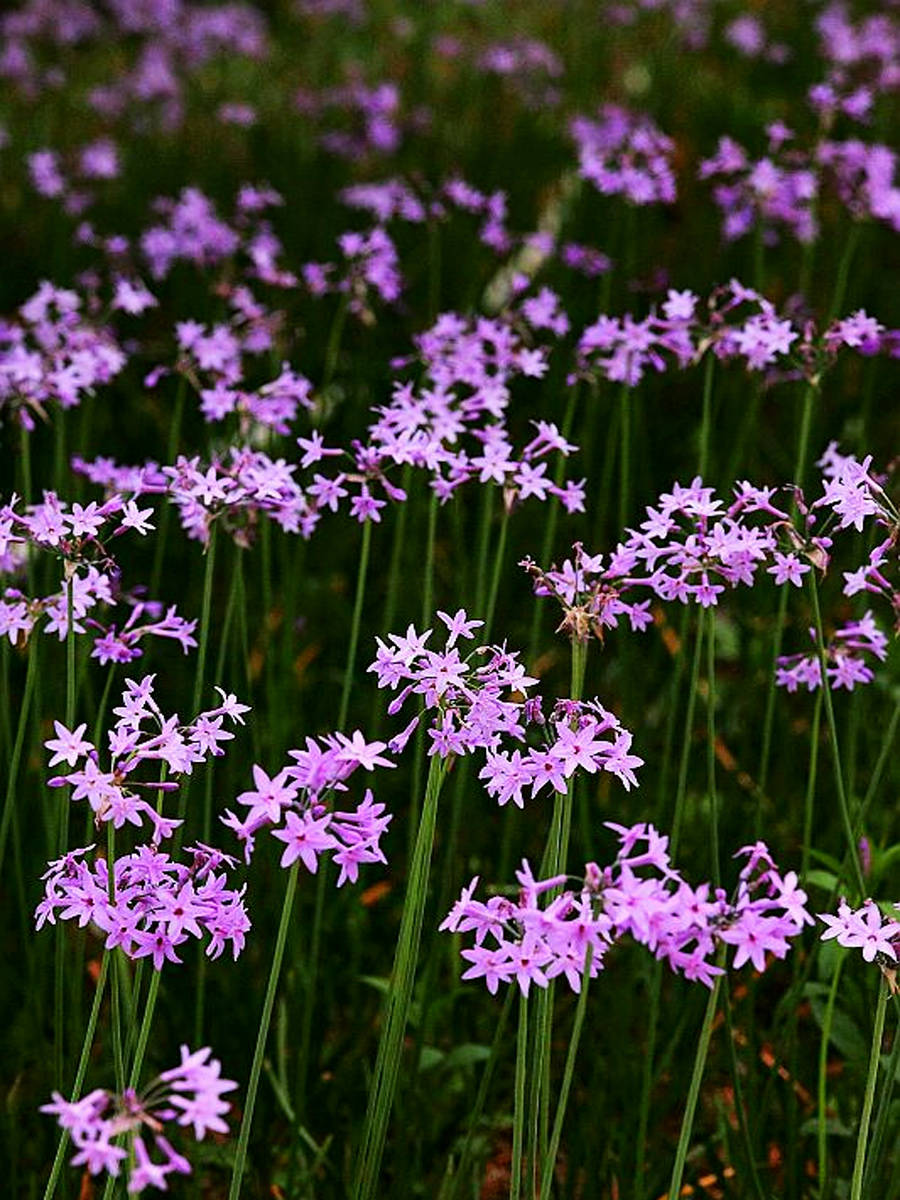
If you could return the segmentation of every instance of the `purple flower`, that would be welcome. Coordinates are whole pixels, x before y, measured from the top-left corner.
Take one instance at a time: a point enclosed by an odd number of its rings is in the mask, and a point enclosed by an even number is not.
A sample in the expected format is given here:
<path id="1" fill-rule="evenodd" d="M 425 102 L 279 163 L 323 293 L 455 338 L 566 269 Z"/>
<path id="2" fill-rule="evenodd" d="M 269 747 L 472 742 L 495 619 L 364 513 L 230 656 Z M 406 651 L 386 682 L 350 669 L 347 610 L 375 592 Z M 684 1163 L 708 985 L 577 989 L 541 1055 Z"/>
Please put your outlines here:
<path id="1" fill-rule="evenodd" d="M 757 970 L 764 971 L 768 954 L 784 957 L 791 941 L 811 919 L 805 907 L 807 899 L 792 871 L 782 879 L 762 842 L 738 852 L 747 856 L 733 898 L 705 883 L 693 889 L 671 866 L 665 837 L 644 823 L 630 827 L 611 824 L 621 844 L 618 856 L 609 868 L 587 863 L 580 889 L 559 891 L 567 876 L 536 882 L 527 861 L 516 875 L 521 888 L 518 903 L 495 895 L 485 903 L 475 899 L 476 878 L 467 886 L 441 925 L 441 931 L 475 934 L 475 946 L 460 951 L 468 966 L 462 978 L 484 978 L 490 993 L 496 993 L 500 984 L 515 981 L 526 996 L 532 983 L 543 988 L 556 975 L 564 975 L 574 991 L 579 992 L 591 947 L 591 975 L 602 969 L 608 948 L 628 935 L 677 971 L 710 987 L 721 970 L 713 961 L 718 943 L 735 945 L 734 968 L 750 961 Z"/>
<path id="2" fill-rule="evenodd" d="M 77 1151 L 71 1160 L 73 1166 L 84 1165 L 92 1176 L 104 1171 L 117 1178 L 125 1160 L 129 1158 L 127 1191 L 135 1195 L 147 1187 L 168 1190 L 167 1176 L 192 1173 L 189 1161 L 175 1150 L 163 1133 L 167 1121 L 193 1127 L 194 1137 L 200 1141 L 209 1130 L 226 1134 L 229 1128 L 223 1119 L 231 1105 L 221 1097 L 237 1086 L 235 1082 L 221 1078 L 221 1066 L 208 1047 L 193 1053 L 181 1046 L 181 1065 L 161 1074 L 141 1095 L 128 1088 L 121 1096 L 98 1088 L 79 1101 L 70 1102 L 54 1091 L 52 1102 L 41 1107 L 41 1111 L 56 1117 L 60 1127 L 68 1132 Z M 152 1132 L 154 1149 L 163 1155 L 162 1161 L 153 1161 L 146 1139 Z"/>

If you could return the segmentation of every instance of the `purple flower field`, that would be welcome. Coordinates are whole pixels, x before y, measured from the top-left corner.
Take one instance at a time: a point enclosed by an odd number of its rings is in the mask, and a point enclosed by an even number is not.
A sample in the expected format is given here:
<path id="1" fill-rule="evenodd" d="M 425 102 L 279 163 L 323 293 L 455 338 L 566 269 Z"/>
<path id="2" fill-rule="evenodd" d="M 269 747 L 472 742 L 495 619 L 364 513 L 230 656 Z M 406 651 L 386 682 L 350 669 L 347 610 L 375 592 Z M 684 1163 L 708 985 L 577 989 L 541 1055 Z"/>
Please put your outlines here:
<path id="1" fill-rule="evenodd" d="M 23 0 L 0 11 L 0 518 L 0 836 L 3 1195 L 26 1200 L 118 1200 L 161 1192 L 196 1200 L 727 1200 L 900 1198 L 900 769 L 900 654 L 900 2 L 867 0 L 740 4 L 735 0 Z"/>

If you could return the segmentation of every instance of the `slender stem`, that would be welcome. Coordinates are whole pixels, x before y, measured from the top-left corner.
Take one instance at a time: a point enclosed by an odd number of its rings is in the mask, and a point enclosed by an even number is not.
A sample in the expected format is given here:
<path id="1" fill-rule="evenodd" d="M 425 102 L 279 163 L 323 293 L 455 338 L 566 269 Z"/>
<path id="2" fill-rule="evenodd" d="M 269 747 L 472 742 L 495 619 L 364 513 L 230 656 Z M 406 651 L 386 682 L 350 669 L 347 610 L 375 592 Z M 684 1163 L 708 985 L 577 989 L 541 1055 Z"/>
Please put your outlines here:
<path id="1" fill-rule="evenodd" d="M 129 1077 L 128 1086 L 136 1089 L 139 1080 L 151 1028 L 161 980 L 161 970 L 153 969 L 141 1025 L 136 1044 L 134 1057 Z"/>
<path id="2" fill-rule="evenodd" d="M 888 1120 L 891 1113 L 894 1090 L 900 1067 L 900 1037 L 895 1033 L 891 1050 L 885 1069 L 885 1080 L 871 1137 L 864 1178 L 863 1195 L 872 1195 L 869 1187 L 880 1162 L 882 1146 Z M 900 1019 L 900 1004 L 896 993 L 892 999 L 895 1013 Z M 885 1194 L 892 1196 L 897 1194 L 889 1189 Z"/>
<path id="3" fill-rule="evenodd" d="M 550 567 L 558 522 L 560 507 L 559 503 L 552 503 L 549 507 L 546 521 L 544 525 L 544 534 L 541 551 L 540 565 L 545 568 Z M 531 626 L 528 645 L 528 662 L 533 661 L 537 653 L 540 630 L 540 621 L 544 600 L 535 596 L 532 601 L 533 606 Z M 561 432 L 564 440 L 568 441 L 572 428 L 579 389 L 576 384 L 568 388 L 568 394 Z M 557 487 L 561 487 L 565 474 L 565 457 L 560 453 L 554 475 L 554 482 Z"/>
<path id="4" fill-rule="evenodd" d="M 837 961 L 832 979 L 822 1023 L 818 1070 L 817 1107 L 818 1180 L 820 1193 L 823 1197 L 827 1195 L 827 1173 L 828 1169 L 827 1146 L 827 1098 L 826 1093 L 828 1054 L 834 1010 L 840 976 L 845 959 L 843 954 Z"/>
<path id="5" fill-rule="evenodd" d="M 292 914 L 299 869 L 299 858 L 290 867 L 276 940 L 251 1067 L 229 1192 L 227 1200 L 237 1200 L 241 1189 L 260 1075 L 283 958 L 288 930 Z"/>
<path id="6" fill-rule="evenodd" d="M 438 499 L 436 494 L 432 493 L 429 505 L 424 582 L 420 615 L 421 625 L 423 629 L 431 625 L 433 614 L 434 553 Z M 420 726 L 416 734 L 412 781 L 409 802 L 409 807 L 407 857 L 411 857 L 418 824 L 420 797 L 422 793 L 425 735 L 424 729 Z"/>
<path id="7" fill-rule="evenodd" d="M 56 926 L 54 965 L 54 1039 L 55 1077 L 57 1090 L 62 1087 L 65 1050 L 63 1032 L 63 1020 L 65 973 L 65 935 L 64 922 L 59 921 Z M 66 576 L 65 580 L 67 619 L 66 644 L 66 727 L 71 730 L 74 726 L 75 712 L 75 651 L 73 567 L 66 563 Z M 68 846 L 70 788 L 66 787 L 62 792 L 61 805 L 58 809 L 58 823 L 57 852 L 60 857 L 66 853 Z"/>
<path id="8" fill-rule="evenodd" d="M 123 1054 L 119 972 L 115 961 L 111 982 L 111 1016 L 114 1069 L 117 1093 L 121 1095 L 124 1089 L 125 1073 Z M 115 906 L 115 828 L 112 820 L 108 820 L 106 824 L 107 842 L 107 876 L 108 898 L 111 908 Z M 113 952 L 115 959 L 122 951 L 117 946 Z"/>
<path id="9" fill-rule="evenodd" d="M 780 590 L 772 654 L 772 669 L 769 676 L 763 725 L 762 744 L 759 768 L 757 772 L 757 790 L 760 801 L 764 796 L 768 780 L 776 696 L 776 664 L 781 652 L 788 601 L 788 588 L 784 585 Z M 808 449 L 813 404 L 818 395 L 818 385 L 809 381 L 803 393 L 801 424 L 793 476 L 794 484 L 802 486 Z M 758 834 L 761 821 L 761 811 L 758 805 L 756 822 Z"/>
<path id="10" fill-rule="evenodd" d="M 485 610 L 483 633 L 485 642 L 489 641 L 492 630 L 500 579 L 505 551 L 509 520 L 509 512 L 504 508 L 498 535 L 497 545 L 495 549 L 492 575 Z"/>
<path id="11" fill-rule="evenodd" d="M 804 390 L 802 401 L 800 432 L 799 432 L 793 481 L 799 487 L 803 487 L 811 428 L 814 401 L 818 395 L 818 388 L 816 384 L 808 382 Z"/>
<path id="12" fill-rule="evenodd" d="M 516 1049 L 513 1139 L 511 1171 L 510 1200 L 520 1200 L 521 1194 L 524 1139 L 526 1120 L 526 1102 L 525 1098 L 528 1054 L 528 996 L 522 993 L 519 998 L 519 1016 Z"/>
<path id="13" fill-rule="evenodd" d="M 731 995 L 727 974 L 723 979 L 723 1009 L 725 1020 L 725 1029 L 729 1051 L 735 1109 L 737 1113 L 739 1126 L 748 1168 L 758 1200 L 766 1200 L 765 1193 L 757 1170 L 753 1147 L 753 1142 L 746 1105 L 744 1099 L 736 1048 L 731 1007 Z"/>
<path id="14" fill-rule="evenodd" d="M 37 662 L 38 654 L 37 643 L 34 641 L 29 644 L 25 682 L 21 702 L 19 706 L 16 732 L 10 764 L 2 817 L 0 821 L 0 869 L 2 869 L 8 832 L 14 804 L 25 735 L 37 676 Z"/>
<path id="15" fill-rule="evenodd" d="M 631 430 L 631 407 L 633 403 L 629 387 L 623 383 L 620 393 L 619 402 L 621 416 L 620 423 L 620 444 L 619 509 L 619 529 L 624 531 L 628 518 L 630 503 Z"/>
<path id="16" fill-rule="evenodd" d="M 879 980 L 878 995 L 865 1094 L 857 1139 L 856 1150 L 850 1193 L 850 1200 L 861 1200 L 868 1134 L 880 1061 L 886 1009 L 889 992 L 883 981 Z"/>
<path id="17" fill-rule="evenodd" d="M 201 608 L 200 629 L 197 662 L 195 671 L 192 715 L 198 713 L 202 699 L 210 629 L 211 602 L 213 586 L 218 525 L 214 520 L 209 527 L 209 537 L 205 554 L 206 559 L 204 575 L 204 584 Z"/>
<path id="18" fill-rule="evenodd" d="M 672 1174 L 668 1190 L 669 1197 L 676 1198 L 680 1196 L 684 1167 L 690 1142 L 699 1092 L 705 1068 L 721 983 L 722 975 L 716 977 L 710 993 L 699 1037 L 691 1080 L 680 1132 Z"/>
<path id="19" fill-rule="evenodd" d="M 319 862 L 315 892 L 314 909 L 305 974 L 304 995 L 305 1001 L 302 1012 L 297 1065 L 294 1107 L 299 1119 L 304 1119 L 306 1108 L 306 1093 L 312 1037 L 313 1016 L 316 1010 L 318 971 L 324 918 L 326 889 L 329 881 L 329 862 L 323 857 Z"/>
<path id="20" fill-rule="evenodd" d="M 328 873 L 327 863 L 323 862 L 317 874 L 314 914 L 306 972 L 307 984 L 305 989 L 306 999 L 301 1020 L 295 1098 L 295 1108 L 301 1116 L 304 1110 L 317 982 Z M 358 566 L 354 604 L 347 658 L 345 665 L 337 728 L 343 728 L 347 717 L 358 645 L 371 545 L 372 521 L 365 521 L 363 525 L 362 541 Z"/>
<path id="21" fill-rule="evenodd" d="M 707 614 L 707 685 L 708 689 L 707 706 L 707 786 L 710 809 L 710 829 L 712 876 L 714 887 L 719 888 L 721 881 L 721 871 L 718 838 L 718 800 L 716 782 L 716 737 L 715 714 L 715 631 L 716 625 L 715 608 L 711 607 Z"/>
<path id="22" fill-rule="evenodd" d="M 543 1160 L 541 1175 L 540 1200 L 549 1200 L 555 1166 L 574 1072 L 574 1068 L 586 1011 L 588 988 L 590 980 L 593 955 L 593 946 L 589 943 L 586 952 L 580 990 L 572 1032 L 570 1036 L 567 1054 L 548 1151 Z"/>
<path id="23" fill-rule="evenodd" d="M 805 799 L 803 840 L 801 854 L 801 878 L 805 878 L 809 868 L 812 837 L 815 792 L 817 779 L 820 737 L 821 716 L 823 689 L 820 688 L 817 692 L 812 720 L 810 754 L 807 772 L 807 787 Z"/>
<path id="24" fill-rule="evenodd" d="M 715 356 L 708 350 L 705 357 L 704 366 L 702 401 L 702 412 L 698 461 L 698 473 L 705 481 L 709 468 L 709 460 L 710 440 L 712 424 L 712 388 L 715 360 Z"/>
<path id="25" fill-rule="evenodd" d="M 432 491 L 429 499 L 426 542 L 424 580 L 422 598 L 421 620 L 424 628 L 430 623 L 432 617 L 434 586 L 434 565 L 437 519 L 439 504 L 438 494 Z"/>
<path id="26" fill-rule="evenodd" d="M 829 731 L 834 769 L 834 775 L 841 817 L 853 869 L 860 896 L 865 896 L 866 887 L 851 821 L 840 756 L 836 722 L 827 671 L 823 625 L 815 569 L 808 572 L 809 589 L 813 607 L 820 675 L 820 683 Z"/>
<path id="27" fill-rule="evenodd" d="M 431 757 L 420 823 L 409 871 L 406 900 L 403 909 L 375 1069 L 371 1086 L 363 1136 L 351 1195 L 356 1200 L 371 1200 L 377 1194 L 380 1169 L 390 1116 L 397 1088 L 403 1044 L 411 1006 L 433 846 L 439 796 L 448 765 L 439 755 Z"/>
<path id="28" fill-rule="evenodd" d="M 514 987 L 508 987 L 504 1003 L 496 1026 L 489 1057 L 485 1065 L 474 1104 L 469 1118 L 467 1130 L 449 1194 L 445 1200 L 455 1200 L 468 1162 L 472 1141 L 483 1111 L 494 1072 L 498 1060 L 515 991 Z"/>
<path id="29" fill-rule="evenodd" d="M 79 1099 L 85 1076 L 98 1020 L 110 964 L 110 952 L 104 950 L 92 1005 L 83 1041 L 70 1098 L 73 1103 Z M 55 1192 L 62 1167 L 66 1148 L 69 1138 L 68 1132 L 64 1131 L 60 1138 L 48 1181 L 44 1193 L 44 1200 L 51 1200 Z"/>
<path id="30" fill-rule="evenodd" d="M 348 311 L 348 298 L 346 294 L 342 294 L 335 312 L 329 332 L 323 369 L 322 390 L 326 389 L 333 379 L 337 365 L 342 337 Z"/>
<path id="31" fill-rule="evenodd" d="M 494 489 L 491 485 L 483 488 L 482 503 L 479 526 L 477 557 L 477 571 L 475 595 L 475 611 L 479 613 L 484 610 L 487 591 L 486 586 L 487 565 L 493 507 Z"/>
<path id="32" fill-rule="evenodd" d="M 683 819 L 687 787 L 687 779 L 697 694 L 703 642 L 702 631 L 698 624 L 693 657 L 683 737 L 670 839 L 670 855 L 674 861 L 678 847 Z"/>
<path id="33" fill-rule="evenodd" d="M 831 305 L 827 317 L 827 324 L 836 319 L 843 305 L 849 278 L 850 265 L 860 238 L 862 225 L 857 221 L 853 221 L 844 242 L 843 251 L 839 262 Z"/>
<path id="34" fill-rule="evenodd" d="M 164 495 L 162 511 L 160 516 L 153 564 L 151 574 L 150 595 L 155 598 L 159 591 L 171 517 L 171 502 Z M 167 445 L 167 464 L 173 465 L 179 446 L 187 385 L 186 376 L 180 375 L 177 385 L 174 410 L 169 428 L 169 437 Z"/>
<path id="35" fill-rule="evenodd" d="M 548 987 L 536 994 L 534 1012 L 532 1100 L 532 1141 L 530 1157 L 531 1172 L 536 1184 L 538 1168 L 548 1155 L 550 1134 L 551 1060 L 555 982 L 551 980 Z M 566 794 L 556 793 L 554 799 L 554 811 L 541 868 L 541 875 L 555 876 L 566 872 L 571 831 L 572 813 L 575 801 L 575 775 L 569 779 Z M 571 660 L 570 691 L 572 700 L 580 700 L 583 690 L 587 662 L 588 642 L 573 638 L 571 642 Z"/>
<path id="36" fill-rule="evenodd" d="M 358 644 L 360 627 L 366 584 L 366 577 L 371 546 L 372 522 L 367 520 L 363 525 L 362 543 L 359 557 L 356 588 L 353 613 L 347 657 L 345 666 L 338 721 L 338 728 L 343 728 L 347 716 Z"/>

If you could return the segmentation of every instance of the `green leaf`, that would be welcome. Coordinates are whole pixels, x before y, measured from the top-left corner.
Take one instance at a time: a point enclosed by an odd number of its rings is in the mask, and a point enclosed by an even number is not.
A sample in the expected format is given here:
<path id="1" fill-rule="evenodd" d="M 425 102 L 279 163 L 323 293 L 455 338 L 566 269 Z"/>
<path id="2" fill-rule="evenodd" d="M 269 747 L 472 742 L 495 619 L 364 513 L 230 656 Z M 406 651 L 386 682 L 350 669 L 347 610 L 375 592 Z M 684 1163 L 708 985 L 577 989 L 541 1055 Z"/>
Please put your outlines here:
<path id="1" fill-rule="evenodd" d="M 490 1058 L 490 1047 L 482 1044 L 464 1043 L 450 1051 L 446 1057 L 446 1068 L 451 1069 L 467 1068 Z"/>
<path id="2" fill-rule="evenodd" d="M 832 1016 L 829 1040 L 843 1057 L 849 1061 L 864 1061 L 868 1058 L 869 1046 L 867 1040 L 850 1016 L 835 1005 Z M 822 1030 L 827 1002 L 828 987 L 822 983 L 810 982 L 804 986 L 804 993 L 809 999 L 813 1017 L 818 1027 Z"/>
<path id="3" fill-rule="evenodd" d="M 419 1072 L 423 1072 L 431 1070 L 445 1061 L 446 1056 L 444 1052 L 437 1048 L 432 1046 L 423 1046 L 420 1055 L 418 1067 Z"/>
<path id="4" fill-rule="evenodd" d="M 819 887 L 830 893 L 835 887 L 838 881 L 838 877 L 830 872 L 824 870 L 814 869 L 808 871 L 804 878 L 804 883 Z"/>

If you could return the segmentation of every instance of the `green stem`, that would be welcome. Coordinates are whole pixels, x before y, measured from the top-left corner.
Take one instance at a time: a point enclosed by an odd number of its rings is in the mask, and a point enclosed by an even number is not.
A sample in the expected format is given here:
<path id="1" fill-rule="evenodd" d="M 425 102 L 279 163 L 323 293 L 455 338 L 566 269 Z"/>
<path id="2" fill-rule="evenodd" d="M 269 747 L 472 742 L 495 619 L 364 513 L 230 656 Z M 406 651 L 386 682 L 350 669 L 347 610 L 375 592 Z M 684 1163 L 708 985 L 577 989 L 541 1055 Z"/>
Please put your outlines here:
<path id="1" fill-rule="evenodd" d="M 718 837 L 718 800 L 716 782 L 716 737 L 715 714 L 715 633 L 716 623 L 714 606 L 709 608 L 707 615 L 707 685 L 708 689 L 707 706 L 707 785 L 710 808 L 710 825 L 712 880 L 715 888 L 719 888 L 721 881 L 721 872 Z"/>
<path id="2" fill-rule="evenodd" d="M 519 1016 L 516 1049 L 513 1139 L 511 1171 L 510 1200 L 520 1200 L 521 1194 L 524 1140 L 526 1120 L 526 1102 L 525 1098 L 528 1055 L 528 996 L 522 993 L 519 998 Z"/>
<path id="3" fill-rule="evenodd" d="M 68 1098 L 74 1103 L 80 1096 L 94 1038 L 109 969 L 110 957 L 109 951 L 104 950 L 92 1005 L 83 1041 L 71 1094 Z M 69 1137 L 68 1132 L 63 1132 L 60 1138 L 45 1191 L 43 1200 L 52 1200 L 58 1182 Z"/>
<path id="4" fill-rule="evenodd" d="M 111 1016 L 114 1069 L 117 1093 L 121 1095 L 124 1089 L 125 1076 L 122 1037 L 120 981 L 117 962 L 115 960 L 111 983 Z M 108 820 L 106 824 L 107 842 L 107 878 L 108 898 L 111 906 L 115 906 L 115 828 L 112 820 Z M 121 953 L 120 947 L 116 947 L 112 954 L 116 960 Z"/>
<path id="5" fill-rule="evenodd" d="M 863 1195 L 874 1194 L 870 1189 L 876 1171 L 880 1163 L 881 1151 L 888 1120 L 891 1113 L 894 1090 L 900 1068 L 900 1037 L 895 1034 L 890 1055 L 885 1068 L 885 1082 L 879 1103 L 879 1107 L 871 1137 L 864 1178 Z M 894 1012 L 900 1018 L 900 1005 L 896 993 L 893 997 Z M 894 1191 L 888 1190 L 885 1195 L 896 1195 Z"/>
<path id="6" fill-rule="evenodd" d="M 56 926 L 54 965 L 54 1041 L 55 1077 L 57 1090 L 61 1089 L 64 1071 L 64 1054 L 63 1019 L 65 975 L 65 935 L 64 922 L 59 921 Z M 66 647 L 66 728 L 73 729 L 75 716 L 75 649 L 73 577 L 69 572 L 75 569 L 66 563 L 65 579 L 67 618 Z M 70 788 L 66 787 L 62 791 L 61 806 L 58 810 L 58 822 L 57 853 L 61 858 L 68 850 Z"/>
<path id="7" fill-rule="evenodd" d="M 475 595 L 475 610 L 478 614 L 484 611 L 487 590 L 486 585 L 488 552 L 490 540 L 490 528 L 492 519 L 494 490 L 493 486 L 487 486 L 483 489 L 482 502 L 479 526 L 477 555 L 477 573 Z"/>
<path id="8" fill-rule="evenodd" d="M 861 1200 L 863 1176 L 865 1166 L 869 1127 L 880 1060 L 887 1002 L 889 993 L 883 981 L 879 980 L 878 995 L 865 1094 L 857 1139 L 856 1150 L 850 1193 L 850 1200 Z"/>
<path id="9" fill-rule="evenodd" d="M 377 1194 L 381 1164 L 390 1116 L 397 1088 L 403 1045 L 411 1004 L 427 891 L 436 824 L 438 800 L 448 765 L 438 754 L 431 757 L 419 829 L 412 857 L 391 979 L 386 1000 L 382 1031 L 370 1093 L 363 1136 L 351 1195 L 356 1200 L 371 1200 Z"/>
<path id="10" fill-rule="evenodd" d="M 714 355 L 708 350 L 705 357 L 704 368 L 702 398 L 702 412 L 698 461 L 698 473 L 705 482 L 709 465 L 710 440 L 712 425 L 712 388 L 715 360 Z"/>
<path id="11" fill-rule="evenodd" d="M 669 1197 L 676 1198 L 680 1196 L 684 1167 L 690 1142 L 700 1087 L 705 1068 L 721 983 L 723 976 L 719 975 L 716 978 L 710 993 L 699 1037 L 690 1084 L 677 1147 L 675 1161 L 668 1190 Z"/>
<path id="12" fill-rule="evenodd" d="M 818 767 L 822 700 L 823 688 L 817 691 L 812 722 L 810 750 L 804 811 L 804 826 L 801 856 L 801 878 L 805 878 L 809 869 L 812 835 L 815 793 Z"/>
<path id="13" fill-rule="evenodd" d="M 587 996 L 593 957 L 593 946 L 588 943 L 573 1028 L 570 1038 L 561 1086 L 548 1150 L 543 1160 L 541 1174 L 540 1200 L 549 1200 L 555 1166 L 574 1072 L 574 1068 L 586 1011 Z"/>
<path id="14" fill-rule="evenodd" d="M 228 1196 L 228 1200 L 237 1200 L 241 1189 L 258 1086 L 284 952 L 295 897 L 299 867 L 299 858 L 290 867 L 272 961 L 255 1046 Z"/>
<path id="15" fill-rule="evenodd" d="M 509 520 L 509 511 L 504 507 L 495 551 L 489 591 L 485 611 L 484 625 L 482 633 L 485 644 L 489 641 L 492 630 L 500 579 L 505 551 Z"/>
<path id="16" fill-rule="evenodd" d="M 827 1196 L 827 1172 L 828 1168 L 827 1147 L 827 1097 L 826 1093 L 828 1053 L 835 1005 L 840 975 L 845 960 L 843 954 L 837 961 L 830 987 L 822 1024 L 818 1069 L 817 1106 L 818 1175 L 820 1195 Z"/>
<path id="17" fill-rule="evenodd" d="M 339 302 L 331 326 L 327 343 L 323 372 L 322 388 L 323 392 L 332 381 L 336 370 L 342 337 L 348 310 L 348 297 L 344 293 Z"/>
<path id="18" fill-rule="evenodd" d="M 808 572 L 809 589 L 813 608 L 820 675 L 820 683 L 829 731 L 834 769 L 834 775 L 841 817 L 853 869 L 860 897 L 866 895 L 866 887 L 852 825 L 840 757 L 836 723 L 830 687 L 827 674 L 824 634 L 815 569 Z"/>
<path id="19" fill-rule="evenodd" d="M 362 543 L 359 557 L 355 597 L 348 652 L 345 667 L 338 719 L 338 728 L 343 729 L 347 716 L 357 651 L 366 583 L 366 577 L 370 552 L 372 531 L 372 522 L 367 520 L 363 525 Z"/>
<path id="20" fill-rule="evenodd" d="M 502 1010 L 496 1025 L 489 1057 L 485 1065 L 474 1104 L 469 1118 L 467 1130 L 447 1200 L 456 1200 L 459 1189 L 468 1160 L 474 1135 L 482 1115 L 502 1044 L 515 990 L 511 985 L 507 990 Z"/>
<path id="21" fill-rule="evenodd" d="M 695 710 L 703 643 L 702 630 L 698 624 L 691 673 L 681 752 L 673 817 L 671 825 L 670 844 L 670 855 L 674 862 L 679 843 L 687 789 L 687 780 Z"/>
<path id="22" fill-rule="evenodd" d="M 151 1028 L 161 980 L 161 970 L 153 969 L 141 1025 L 136 1044 L 134 1057 L 128 1083 L 129 1088 L 137 1088 Z"/>
<path id="23" fill-rule="evenodd" d="M 150 594 L 154 598 L 158 596 L 171 518 L 171 503 L 164 494 L 153 564 L 151 573 Z M 184 375 L 179 377 L 176 393 L 174 411 L 169 429 L 166 463 L 170 465 L 174 463 L 179 444 L 184 411 L 187 382 Z"/>
<path id="24" fill-rule="evenodd" d="M 732 1080 L 734 1091 L 734 1105 L 737 1115 L 747 1165 L 758 1200 L 766 1200 L 765 1193 L 757 1170 L 753 1147 L 753 1142 L 746 1105 L 744 1099 L 736 1048 L 731 1007 L 731 996 L 727 975 L 723 979 L 724 996 L 723 1001 L 723 1010 L 725 1018 L 725 1031 L 728 1043 Z"/>
<path id="25" fill-rule="evenodd" d="M 196 715 L 200 709 L 203 692 L 210 628 L 211 601 L 213 586 L 218 525 L 214 520 L 209 526 L 209 539 L 205 552 L 206 561 L 204 575 L 204 584 L 201 609 L 200 628 L 197 662 L 195 671 L 192 715 Z"/>
<path id="26" fill-rule="evenodd" d="M 531 1089 L 532 1105 L 530 1169 L 536 1182 L 538 1168 L 549 1154 L 551 1078 L 551 1057 L 555 984 L 553 980 L 535 996 L 533 1051 L 534 1070 Z M 555 793 L 553 816 L 540 871 L 542 877 L 565 874 L 568 861 L 572 816 L 575 799 L 575 775 L 569 779 L 566 794 Z M 587 661 L 588 643 L 573 637 L 571 645 L 570 699 L 578 701 L 582 695 Z"/>
<path id="27" fill-rule="evenodd" d="M 37 642 L 30 642 L 28 650 L 28 661 L 23 693 L 18 712 L 18 718 L 14 745 L 11 758 L 2 818 L 0 822 L 0 869 L 2 869 L 9 827 L 13 809 L 25 736 L 37 674 Z"/>
<path id="28" fill-rule="evenodd" d="M 619 526 L 620 530 L 624 530 L 627 522 L 630 506 L 631 426 L 631 410 L 632 400 L 628 386 L 623 384 L 620 392 L 619 403 L 621 416 L 620 423 L 620 455 Z"/>

